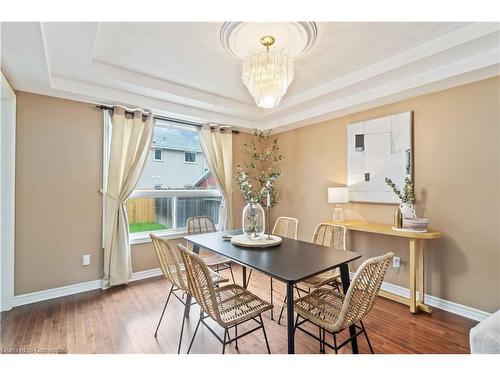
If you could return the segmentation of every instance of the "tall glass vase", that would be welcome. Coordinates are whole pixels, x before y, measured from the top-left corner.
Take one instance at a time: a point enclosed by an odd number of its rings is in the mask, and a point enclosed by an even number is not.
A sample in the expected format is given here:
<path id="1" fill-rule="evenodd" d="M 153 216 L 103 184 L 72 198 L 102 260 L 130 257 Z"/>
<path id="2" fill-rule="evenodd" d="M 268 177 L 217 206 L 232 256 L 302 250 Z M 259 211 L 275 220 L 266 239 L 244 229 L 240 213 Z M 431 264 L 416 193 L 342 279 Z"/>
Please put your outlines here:
<path id="1" fill-rule="evenodd" d="M 243 232 L 249 239 L 254 240 L 260 239 L 263 235 L 265 231 L 265 214 L 264 210 L 260 204 L 256 203 L 249 203 L 243 208 L 242 218 L 242 222 Z"/>

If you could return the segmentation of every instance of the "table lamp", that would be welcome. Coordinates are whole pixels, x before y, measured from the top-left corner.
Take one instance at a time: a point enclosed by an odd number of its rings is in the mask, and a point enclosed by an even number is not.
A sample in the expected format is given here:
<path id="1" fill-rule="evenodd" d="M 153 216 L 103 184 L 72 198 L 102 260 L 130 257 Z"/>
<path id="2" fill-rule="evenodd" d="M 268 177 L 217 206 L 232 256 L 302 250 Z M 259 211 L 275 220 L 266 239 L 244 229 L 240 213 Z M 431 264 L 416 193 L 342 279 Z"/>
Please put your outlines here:
<path id="1" fill-rule="evenodd" d="M 348 187 L 334 187 L 332 188 L 328 188 L 328 203 L 335 203 L 336 205 L 333 215 L 333 221 L 338 222 L 344 221 L 344 216 L 342 208 L 341 203 L 349 203 L 348 192 Z"/>

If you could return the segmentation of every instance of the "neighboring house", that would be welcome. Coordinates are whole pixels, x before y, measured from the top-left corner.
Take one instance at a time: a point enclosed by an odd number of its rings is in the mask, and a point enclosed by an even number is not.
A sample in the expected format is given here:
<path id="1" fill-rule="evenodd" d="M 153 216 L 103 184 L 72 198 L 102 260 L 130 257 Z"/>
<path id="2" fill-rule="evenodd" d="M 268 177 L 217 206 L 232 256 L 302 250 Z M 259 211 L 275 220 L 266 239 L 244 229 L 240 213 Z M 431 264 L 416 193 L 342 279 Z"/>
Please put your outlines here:
<path id="1" fill-rule="evenodd" d="M 208 169 L 202 152 L 197 133 L 193 131 L 180 128 L 175 126 L 169 127 L 162 127 L 156 126 L 154 132 L 153 139 L 146 164 L 138 183 L 137 188 L 141 189 L 166 188 L 179 188 L 194 187 L 206 173 Z"/>
<path id="2" fill-rule="evenodd" d="M 216 187 L 217 185 L 216 181 L 210 170 L 207 169 L 204 173 L 195 184 L 195 187 L 200 188 L 205 188 Z"/>

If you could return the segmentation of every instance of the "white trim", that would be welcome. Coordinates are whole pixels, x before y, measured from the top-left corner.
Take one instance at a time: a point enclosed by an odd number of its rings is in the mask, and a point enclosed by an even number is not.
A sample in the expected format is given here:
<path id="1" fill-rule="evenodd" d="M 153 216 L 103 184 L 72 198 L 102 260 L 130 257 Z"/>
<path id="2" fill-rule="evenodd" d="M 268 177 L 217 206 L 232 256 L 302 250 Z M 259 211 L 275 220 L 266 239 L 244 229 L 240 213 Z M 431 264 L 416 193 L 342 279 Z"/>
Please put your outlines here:
<path id="1" fill-rule="evenodd" d="M 153 268 L 155 269 L 151 269 L 137 272 L 133 273 L 131 277 L 130 282 L 132 282 L 144 279 L 155 277 L 162 275 L 162 272 L 160 268 Z"/>
<path id="2" fill-rule="evenodd" d="M 15 241 L 15 171 L 16 137 L 16 96 L 3 73 L 0 70 L 0 156 L 0 271 L 0 311 L 9 311 L 14 305 L 14 267 L 15 249 L 14 245 Z"/>
<path id="3" fill-rule="evenodd" d="M 89 291 L 92 290 L 100 289 L 103 281 L 99 280 L 95 280 L 61 287 L 44 290 L 15 296 L 14 299 L 14 306 L 19 306 L 65 296 Z"/>
<path id="4" fill-rule="evenodd" d="M 222 195 L 219 189 L 137 189 L 132 192 L 129 198 L 152 197 L 221 197 Z"/>
<path id="5" fill-rule="evenodd" d="M 83 101 L 95 100 L 101 102 L 138 103 L 156 113 L 174 117 L 180 117 L 202 122 L 229 123 L 245 131 L 255 128 L 274 128 L 276 133 L 304 126 L 418 96 L 497 76 L 500 65 L 498 58 L 498 33 L 500 29 L 497 22 L 473 22 L 397 54 L 296 94 L 286 96 L 277 109 L 265 110 L 255 107 L 249 102 L 243 102 L 149 76 L 138 71 L 124 69 L 94 59 L 90 61 L 93 74 L 86 77 L 59 77 L 52 71 L 53 61 L 64 61 L 64 56 L 49 49 L 51 38 L 55 37 L 60 26 L 41 23 L 41 50 L 45 55 L 49 85 L 44 87 L 23 86 L 19 90 Z M 81 47 L 76 58 L 91 55 L 97 33 L 98 23 L 89 23 L 72 36 Z M 497 60 L 477 62 L 496 54 Z M 105 78 L 106 85 L 94 84 L 103 80 L 98 78 Z"/>
<path id="6" fill-rule="evenodd" d="M 437 297 L 425 293 L 425 303 L 430 306 L 449 312 L 471 319 L 477 321 L 482 321 L 489 317 L 492 313 L 487 312 L 471 307 L 460 304 Z M 382 282 L 381 290 L 406 298 L 409 298 L 410 294 L 409 289 L 401 286 L 385 282 Z M 351 278 L 354 276 L 354 272 L 350 272 Z M 419 295 L 417 291 L 417 299 Z"/>
<path id="7" fill-rule="evenodd" d="M 169 230 L 164 230 L 154 231 L 153 233 L 156 235 L 168 240 L 173 239 L 177 239 L 182 238 L 187 235 L 188 235 L 187 231 L 184 229 L 179 231 Z M 137 232 L 129 234 L 129 241 L 130 245 L 140 244 L 145 243 L 150 243 L 151 239 L 149 236 L 150 232 Z"/>
<path id="8" fill-rule="evenodd" d="M 20 306 L 52 299 L 99 289 L 101 289 L 102 279 L 89 281 L 71 285 L 55 288 L 14 296 L 14 306 Z M 148 278 L 160 276 L 162 273 L 160 268 L 157 268 L 133 273 L 132 274 L 130 281 L 131 282 Z"/>

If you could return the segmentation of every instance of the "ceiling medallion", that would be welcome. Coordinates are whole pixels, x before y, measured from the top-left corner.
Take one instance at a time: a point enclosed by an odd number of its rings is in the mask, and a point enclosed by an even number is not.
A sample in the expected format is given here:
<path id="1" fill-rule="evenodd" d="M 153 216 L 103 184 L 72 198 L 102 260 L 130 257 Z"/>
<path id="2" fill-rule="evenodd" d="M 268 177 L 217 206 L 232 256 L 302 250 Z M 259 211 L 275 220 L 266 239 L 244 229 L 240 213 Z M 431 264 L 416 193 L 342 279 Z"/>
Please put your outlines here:
<path id="1" fill-rule="evenodd" d="M 221 45 L 232 55 L 242 59 L 242 80 L 259 107 L 268 109 L 277 106 L 286 92 L 293 79 L 294 73 L 294 59 L 302 55 L 310 49 L 316 40 L 317 32 L 316 24 L 312 22 L 262 23 L 226 22 L 221 29 L 220 36 Z M 262 50 L 263 45 L 267 50 Z"/>

